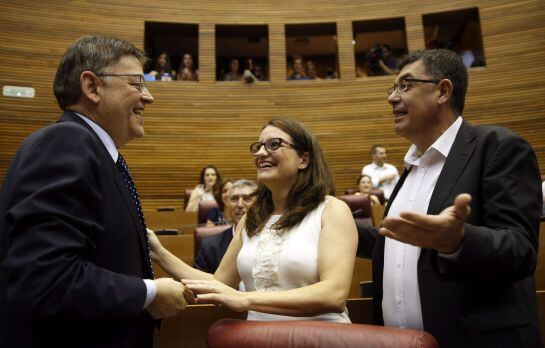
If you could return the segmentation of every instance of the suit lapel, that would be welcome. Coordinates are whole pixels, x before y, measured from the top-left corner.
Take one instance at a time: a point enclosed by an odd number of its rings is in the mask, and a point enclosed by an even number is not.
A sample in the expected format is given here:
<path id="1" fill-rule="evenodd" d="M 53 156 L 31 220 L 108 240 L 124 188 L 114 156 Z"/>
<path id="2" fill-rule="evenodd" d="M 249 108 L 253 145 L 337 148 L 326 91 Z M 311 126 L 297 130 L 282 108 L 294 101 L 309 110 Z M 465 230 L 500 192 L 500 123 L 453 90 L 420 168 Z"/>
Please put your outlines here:
<path id="1" fill-rule="evenodd" d="M 428 214 L 435 215 L 440 213 L 445 207 L 446 201 L 452 191 L 460 176 L 466 167 L 474 151 L 476 145 L 475 140 L 476 136 L 475 129 L 465 121 L 463 121 L 444 165 L 436 183 L 428 208 Z"/>
<path id="2" fill-rule="evenodd" d="M 137 209 L 130 200 L 130 194 L 117 167 L 108 151 L 100 138 L 88 124 L 72 111 L 66 111 L 57 122 L 74 122 L 83 126 L 86 128 L 95 136 L 103 150 L 103 155 L 106 159 L 105 162 L 110 164 L 103 167 L 109 172 L 109 177 L 113 178 L 113 180 L 125 207 L 129 215 L 130 215 L 136 231 L 140 231 L 141 229 L 139 219 L 137 215 Z M 147 255 L 147 252 L 143 232 L 137 233 L 143 255 Z"/>

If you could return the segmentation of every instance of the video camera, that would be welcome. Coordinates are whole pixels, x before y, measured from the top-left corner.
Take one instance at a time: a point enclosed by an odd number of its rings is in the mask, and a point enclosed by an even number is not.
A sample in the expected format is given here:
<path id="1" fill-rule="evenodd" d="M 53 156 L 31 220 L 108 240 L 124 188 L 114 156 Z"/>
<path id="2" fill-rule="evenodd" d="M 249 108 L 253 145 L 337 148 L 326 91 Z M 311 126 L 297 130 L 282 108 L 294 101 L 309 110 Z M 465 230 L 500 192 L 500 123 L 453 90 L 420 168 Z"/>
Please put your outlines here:
<path id="1" fill-rule="evenodd" d="M 383 59 L 383 52 L 381 43 L 376 43 L 366 54 L 366 59 L 368 71 L 369 71 L 371 75 L 386 75 L 386 74 L 381 67 L 379 63 L 380 60 Z"/>

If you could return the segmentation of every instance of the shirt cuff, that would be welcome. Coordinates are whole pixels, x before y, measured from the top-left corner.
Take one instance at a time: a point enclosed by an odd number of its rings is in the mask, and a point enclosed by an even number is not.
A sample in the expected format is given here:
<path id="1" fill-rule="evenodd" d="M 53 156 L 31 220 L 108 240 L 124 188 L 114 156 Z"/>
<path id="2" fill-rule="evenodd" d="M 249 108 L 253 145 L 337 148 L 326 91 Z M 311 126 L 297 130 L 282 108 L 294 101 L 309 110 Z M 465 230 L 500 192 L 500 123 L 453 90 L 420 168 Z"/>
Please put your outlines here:
<path id="1" fill-rule="evenodd" d="M 459 256 L 460 253 L 462 249 L 462 246 L 460 246 L 458 250 L 453 253 L 449 254 L 438 253 L 439 256 L 448 260 L 455 261 L 456 261 Z"/>
<path id="2" fill-rule="evenodd" d="M 147 279 L 142 280 L 144 281 L 146 288 L 147 292 L 146 293 L 146 298 L 142 309 L 146 309 L 151 303 L 154 299 L 156 295 L 157 291 L 157 287 L 155 282 L 153 281 L 155 280 Z"/>

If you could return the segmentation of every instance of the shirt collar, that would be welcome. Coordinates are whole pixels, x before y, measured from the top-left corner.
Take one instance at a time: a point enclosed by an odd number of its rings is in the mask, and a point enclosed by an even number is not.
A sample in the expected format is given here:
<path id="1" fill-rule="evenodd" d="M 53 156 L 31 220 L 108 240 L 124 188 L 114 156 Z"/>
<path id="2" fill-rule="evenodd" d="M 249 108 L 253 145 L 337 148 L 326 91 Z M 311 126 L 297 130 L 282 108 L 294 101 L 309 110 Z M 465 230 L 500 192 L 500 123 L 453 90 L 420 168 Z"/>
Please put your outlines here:
<path id="1" fill-rule="evenodd" d="M 109 153 L 115 163 L 117 161 L 119 154 L 114 142 L 110 135 L 102 128 L 96 123 L 85 116 L 75 112 L 78 116 L 84 120 L 93 130 L 97 134 Z"/>
<path id="2" fill-rule="evenodd" d="M 427 154 L 432 151 L 440 153 L 445 159 L 448 155 L 453 144 L 457 134 L 461 126 L 463 120 L 461 116 L 459 116 L 436 141 L 423 153 L 420 152 L 414 144 L 410 147 L 404 159 L 405 163 L 405 167 L 408 169 L 413 165 L 419 165 L 421 157 Z"/>

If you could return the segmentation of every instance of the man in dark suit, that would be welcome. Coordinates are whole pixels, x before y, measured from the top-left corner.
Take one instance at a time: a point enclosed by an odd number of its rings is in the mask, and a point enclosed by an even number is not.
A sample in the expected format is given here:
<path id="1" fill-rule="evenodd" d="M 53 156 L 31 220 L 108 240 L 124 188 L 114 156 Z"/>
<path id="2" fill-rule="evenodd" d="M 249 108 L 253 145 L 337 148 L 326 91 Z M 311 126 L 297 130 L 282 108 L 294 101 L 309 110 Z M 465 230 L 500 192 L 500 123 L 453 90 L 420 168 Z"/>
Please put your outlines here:
<path id="1" fill-rule="evenodd" d="M 231 204 L 232 218 L 233 225 L 224 231 L 212 236 L 203 239 L 197 256 L 194 263 L 195 268 L 205 272 L 213 274 L 217 269 L 233 237 L 234 232 L 239 221 L 244 216 L 255 200 L 254 194 L 257 186 L 254 182 L 242 178 L 234 183 L 229 192 L 229 204 Z"/>
<path id="2" fill-rule="evenodd" d="M 142 112 L 154 100 L 144 85 L 142 65 L 145 61 L 144 54 L 128 42 L 109 37 L 83 37 L 68 48 L 59 65 L 54 82 L 54 93 L 64 113 L 58 122 L 32 134 L 23 142 L 6 175 L 0 198 L 0 347 L 152 347 L 154 320 L 176 314 L 185 308 L 184 285 L 168 278 L 154 280 L 147 245 L 147 236 L 139 198 L 123 158 L 117 150 L 133 139 L 144 135 Z"/>
<path id="3" fill-rule="evenodd" d="M 358 256 L 373 256 L 374 314 L 377 323 L 405 328 L 423 329 L 434 335 L 442 347 L 540 347 L 534 276 L 537 258 L 540 208 L 539 172 L 535 155 L 528 143 L 507 129 L 493 126 L 472 126 L 461 118 L 467 86 L 467 71 L 457 55 L 444 49 L 412 52 L 400 64 L 400 72 L 387 100 L 392 106 L 396 132 L 413 143 L 405 158 L 405 171 L 393 192 L 378 236 L 369 228 L 359 226 L 360 238 Z"/>

